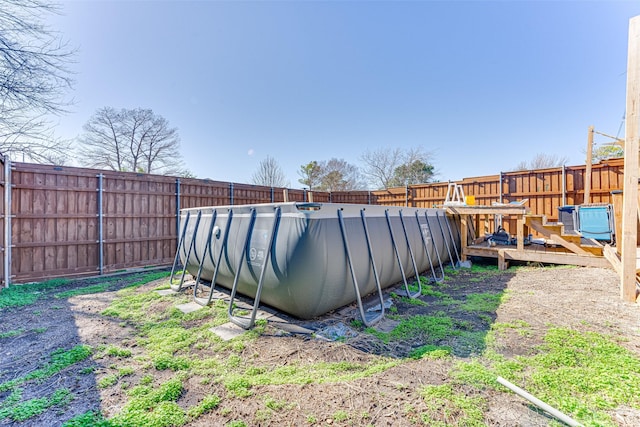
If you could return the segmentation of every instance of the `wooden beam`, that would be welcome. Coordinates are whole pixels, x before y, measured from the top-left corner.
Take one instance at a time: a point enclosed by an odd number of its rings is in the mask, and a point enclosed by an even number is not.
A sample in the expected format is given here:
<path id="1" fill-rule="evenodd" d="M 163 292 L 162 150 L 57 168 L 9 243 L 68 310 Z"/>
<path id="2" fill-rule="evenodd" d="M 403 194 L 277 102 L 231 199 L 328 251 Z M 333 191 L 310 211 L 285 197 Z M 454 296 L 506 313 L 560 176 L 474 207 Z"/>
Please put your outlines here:
<path id="1" fill-rule="evenodd" d="M 588 138 L 586 158 L 586 171 L 584 181 L 584 199 L 583 203 L 590 203 L 591 182 L 592 178 L 592 158 L 593 148 L 594 130 L 594 126 L 590 126 L 588 130 Z"/>
<path id="2" fill-rule="evenodd" d="M 640 144 L 638 140 L 638 135 L 640 115 L 640 15 L 630 19 L 629 28 L 627 76 L 626 109 L 625 142 L 623 204 L 622 225 L 622 263 L 621 286 L 621 297 L 624 301 L 635 302 L 636 298 L 636 263 L 638 207 L 638 170 L 640 162 L 639 157 Z"/>
<path id="3" fill-rule="evenodd" d="M 605 268 L 611 268 L 611 265 L 607 259 L 603 257 L 591 256 L 582 256 L 571 253 L 553 252 L 547 252 L 531 250 L 518 251 L 517 249 L 496 248 L 482 247 L 467 247 L 465 250 L 467 256 L 476 256 L 492 258 L 497 258 L 500 256 L 499 252 L 501 250 L 505 260 L 512 260 L 558 264 Z"/>
<path id="4" fill-rule="evenodd" d="M 614 248 L 607 244 L 604 248 L 603 252 L 605 257 L 610 263 L 611 265 L 618 274 L 620 276 L 622 272 L 622 264 L 617 252 Z"/>

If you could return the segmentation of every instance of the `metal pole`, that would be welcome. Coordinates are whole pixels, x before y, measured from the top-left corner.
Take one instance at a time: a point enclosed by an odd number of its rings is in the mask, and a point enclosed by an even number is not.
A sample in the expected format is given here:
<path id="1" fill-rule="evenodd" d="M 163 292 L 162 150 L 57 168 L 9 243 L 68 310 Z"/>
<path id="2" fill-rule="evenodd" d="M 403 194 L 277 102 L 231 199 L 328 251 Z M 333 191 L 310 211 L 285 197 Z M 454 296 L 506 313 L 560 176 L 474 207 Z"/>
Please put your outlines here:
<path id="1" fill-rule="evenodd" d="M 177 242 L 178 242 L 180 234 L 180 215 L 181 205 L 180 201 L 181 197 L 181 189 L 180 180 L 178 177 L 176 180 L 176 238 Z"/>
<path id="2" fill-rule="evenodd" d="M 98 209 L 98 234 L 99 256 L 99 274 L 102 275 L 104 271 L 104 255 L 103 232 L 103 174 L 98 174 L 98 195 L 97 199 Z"/>
<path id="3" fill-rule="evenodd" d="M 271 187 L 270 192 L 271 203 L 274 203 L 274 189 L 275 188 Z"/>
<path id="4" fill-rule="evenodd" d="M 11 201 L 11 162 L 8 156 L 4 156 L 4 161 L 4 240 L 4 251 L 3 255 L 4 269 L 4 286 L 8 288 L 11 282 L 11 218 L 12 214 Z"/>
<path id="5" fill-rule="evenodd" d="M 229 183 L 230 199 L 230 205 L 233 205 L 234 203 L 234 185 L 233 183 Z"/>
<path id="6" fill-rule="evenodd" d="M 562 205 L 565 206 L 566 204 L 566 167 L 563 163 L 562 168 Z"/>
<path id="7" fill-rule="evenodd" d="M 503 174 L 501 171 L 499 174 L 499 203 L 502 204 L 503 202 L 503 185 L 504 179 Z M 500 225 L 501 227 L 502 224 L 502 215 L 496 215 L 494 218 L 494 231 L 497 231 Z"/>
<path id="8" fill-rule="evenodd" d="M 408 184 L 405 187 L 405 207 L 408 207 L 409 188 Z"/>
<path id="9" fill-rule="evenodd" d="M 516 385 L 501 377 L 497 377 L 497 381 L 514 392 L 555 417 L 571 427 L 582 427 L 583 425 L 573 419 L 560 411 L 537 398 Z"/>

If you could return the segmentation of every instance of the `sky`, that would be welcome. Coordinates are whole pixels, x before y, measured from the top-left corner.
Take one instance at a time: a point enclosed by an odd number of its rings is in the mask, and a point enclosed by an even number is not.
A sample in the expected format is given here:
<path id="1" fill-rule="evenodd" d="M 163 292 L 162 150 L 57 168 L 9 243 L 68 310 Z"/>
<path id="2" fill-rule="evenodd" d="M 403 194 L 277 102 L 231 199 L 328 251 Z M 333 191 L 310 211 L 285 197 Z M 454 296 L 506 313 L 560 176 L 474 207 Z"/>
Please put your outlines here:
<path id="1" fill-rule="evenodd" d="M 624 137 L 627 52 L 629 19 L 640 14 L 640 2 L 587 1 L 138 1 L 63 1 L 60 15 L 48 17 L 48 24 L 78 50 L 72 66 L 76 83 L 69 95 L 75 100 L 70 113 L 55 119 L 57 137 L 74 138 L 81 134 L 83 125 L 100 107 L 151 109 L 178 129 L 185 166 L 199 178 L 249 184 L 261 161 L 270 156 L 277 160 L 292 188 L 303 188 L 298 172 L 302 164 L 336 157 L 360 167 L 363 152 L 389 148 L 409 149 L 419 147 L 430 153 L 440 182 L 508 171 L 542 153 L 567 158 L 567 165 L 584 164 L 589 125 L 606 134 Z M 596 136 L 596 144 L 608 142 L 608 138 Z"/>

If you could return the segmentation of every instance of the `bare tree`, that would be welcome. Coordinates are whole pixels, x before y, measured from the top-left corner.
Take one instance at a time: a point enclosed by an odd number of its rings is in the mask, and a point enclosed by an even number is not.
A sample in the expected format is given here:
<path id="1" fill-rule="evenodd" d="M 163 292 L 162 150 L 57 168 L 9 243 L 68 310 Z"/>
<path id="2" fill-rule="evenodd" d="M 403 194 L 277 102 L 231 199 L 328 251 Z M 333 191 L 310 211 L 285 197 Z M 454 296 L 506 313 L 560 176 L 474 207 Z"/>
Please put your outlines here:
<path id="1" fill-rule="evenodd" d="M 384 148 L 373 151 L 367 151 L 359 158 L 364 165 L 362 172 L 371 186 L 375 188 L 389 188 L 394 177 L 395 169 L 401 164 L 402 152 L 401 148 Z"/>
<path id="2" fill-rule="evenodd" d="M 321 191 L 345 191 L 363 189 L 364 185 L 362 182 L 358 168 L 342 159 L 333 158 L 325 162 L 320 163 L 322 174 L 321 182 L 319 188 Z"/>
<path id="3" fill-rule="evenodd" d="M 432 153 L 427 151 L 422 146 L 405 150 L 398 148 L 388 148 L 365 152 L 360 159 L 364 164 L 363 173 L 372 187 L 381 189 L 396 186 L 403 186 L 409 184 L 415 184 L 431 181 L 435 175 L 434 167 L 432 164 Z"/>
<path id="4" fill-rule="evenodd" d="M 51 125 L 45 116 L 63 114 L 69 102 L 64 100 L 64 95 L 72 86 L 71 72 L 68 68 L 74 53 L 60 37 L 43 23 L 45 15 L 59 12 L 58 7 L 39 0 L 0 0 L 0 151 L 30 160 L 41 162 L 62 162 L 68 155 L 70 142 L 56 139 Z"/>
<path id="5" fill-rule="evenodd" d="M 518 164 L 514 170 L 516 171 L 527 170 L 532 170 L 550 168 L 562 166 L 564 164 L 569 160 L 565 157 L 554 154 L 542 153 L 538 153 L 534 158 L 529 161 L 523 161 Z"/>
<path id="6" fill-rule="evenodd" d="M 84 133 L 78 140 L 80 157 L 86 162 L 87 166 L 122 171 L 129 171 L 173 175 L 184 175 L 189 173 L 184 170 L 180 150 L 180 139 L 176 128 L 171 128 L 168 121 L 164 117 L 157 115 L 150 109 L 123 109 L 118 111 L 111 107 L 103 107 L 94 114 L 83 127 Z"/>
<path id="7" fill-rule="evenodd" d="M 252 175 L 251 180 L 253 184 L 272 187 L 288 187 L 290 183 L 286 178 L 282 169 L 278 163 L 273 157 L 268 156 L 261 161 L 256 172 Z"/>

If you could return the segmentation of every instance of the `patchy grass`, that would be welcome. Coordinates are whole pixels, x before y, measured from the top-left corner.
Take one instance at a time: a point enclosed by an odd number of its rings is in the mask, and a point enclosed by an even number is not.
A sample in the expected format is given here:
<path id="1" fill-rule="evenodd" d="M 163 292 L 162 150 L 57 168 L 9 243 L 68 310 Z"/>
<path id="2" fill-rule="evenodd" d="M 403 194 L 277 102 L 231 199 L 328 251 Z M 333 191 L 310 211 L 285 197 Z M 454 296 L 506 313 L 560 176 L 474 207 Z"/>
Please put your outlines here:
<path id="1" fill-rule="evenodd" d="M 51 407 L 55 407 L 64 408 L 73 398 L 69 389 L 57 389 L 51 396 L 31 399 L 26 401 L 21 401 L 22 390 L 18 389 L 14 389 L 13 393 L 0 405 L 0 420 L 8 418 L 14 421 L 23 422 L 40 414 Z"/>
<path id="2" fill-rule="evenodd" d="M 419 315 L 403 319 L 391 332 L 380 332 L 372 328 L 367 328 L 366 331 L 377 337 L 387 343 L 391 340 L 398 341 L 422 337 L 426 338 L 428 343 L 435 343 L 449 336 L 459 335 L 461 333 L 453 328 L 454 323 L 452 318 L 443 313 L 440 315 L 433 316 Z"/>
<path id="3" fill-rule="evenodd" d="M 502 376 L 518 385 L 525 385 L 526 390 L 537 397 L 589 426 L 612 426 L 616 424 L 607 411 L 622 405 L 640 409 L 640 359 L 619 345 L 610 337 L 592 332 L 583 332 L 562 328 L 552 328 L 547 331 L 544 342 L 533 356 L 520 356 L 509 359 L 490 350 L 481 358 L 468 362 L 459 362 L 452 373 L 453 377 L 460 383 L 469 384 L 480 389 L 489 388 L 506 391 L 496 381 L 496 376 Z"/>
<path id="4" fill-rule="evenodd" d="M 467 295 L 464 303 L 460 304 L 460 309 L 469 312 L 495 312 L 502 302 L 506 294 L 505 292 L 500 292 L 498 293 L 472 293 Z"/>
<path id="5" fill-rule="evenodd" d="M 104 292 L 112 290 L 122 281 L 122 277 L 117 275 L 106 278 L 102 278 L 92 279 L 92 281 L 98 281 L 100 282 L 91 285 L 63 292 L 57 293 L 53 296 L 56 298 L 69 298 L 74 296 L 98 293 Z M 136 287 L 168 276 L 171 273 L 164 271 L 158 271 L 156 272 L 150 272 L 142 273 L 132 276 L 128 276 L 127 281 L 127 287 Z"/>
<path id="6" fill-rule="evenodd" d="M 456 392 L 451 384 L 443 384 L 441 385 L 432 385 L 424 386 L 421 390 L 421 394 L 428 409 L 428 411 L 420 415 L 422 420 L 426 425 L 437 427 L 457 426 L 474 427 L 481 427 L 485 426 L 484 419 L 484 412 L 487 406 L 486 401 L 480 397 L 469 397 L 462 392 Z"/>
<path id="7" fill-rule="evenodd" d="M 0 290 L 0 309 L 11 307 L 18 307 L 32 304 L 44 295 L 46 291 L 62 286 L 66 285 L 71 282 L 66 279 L 53 279 L 44 282 L 15 285 Z"/>
<path id="8" fill-rule="evenodd" d="M 60 349 L 53 352 L 50 356 L 50 362 L 43 368 L 34 371 L 24 376 L 0 384 L 0 392 L 3 391 L 13 390 L 17 387 L 31 380 L 42 380 L 48 378 L 69 366 L 86 359 L 91 355 L 91 347 L 83 345 L 78 345 L 68 350 Z"/>
<path id="9" fill-rule="evenodd" d="M 20 330 L 16 330 L 8 331 L 4 333 L 0 333 L 0 339 L 9 338 L 15 337 L 20 335 L 26 330 L 22 329 L 18 329 Z"/>
<path id="10" fill-rule="evenodd" d="M 364 384 L 377 394 L 380 383 L 380 396 L 372 394 L 371 400 L 403 399 L 393 421 L 400 424 L 440 426 L 480 426 L 486 423 L 488 394 L 500 399 L 511 393 L 495 382 L 499 374 L 588 425 L 616 425 L 610 414 L 620 406 L 640 409 L 640 359 L 626 350 L 612 337 L 549 326 L 542 344 L 526 356 L 506 357 L 496 343 L 501 338 L 527 337 L 544 332 L 523 321 L 494 322 L 496 311 L 510 295 L 500 289 L 502 278 L 485 287 L 479 283 L 502 273 L 494 267 L 474 266 L 475 273 L 468 270 L 451 270 L 447 282 L 423 284 L 422 296 L 415 300 L 393 295 L 396 304 L 387 317 L 395 327 L 385 332 L 365 327 L 359 319 L 351 321 L 350 326 L 370 334 L 358 337 L 391 348 L 400 348 L 393 358 L 371 354 L 344 361 L 338 352 L 327 361 L 316 353 L 307 354 L 306 341 L 295 342 L 298 349 L 281 363 L 280 356 L 264 355 L 257 350 L 266 348 L 256 339 L 287 341 L 263 320 L 258 320 L 255 329 L 229 341 L 221 341 L 209 328 L 228 322 L 226 303 L 220 302 L 185 315 L 174 306 L 190 300 L 188 295 L 161 296 L 150 290 L 141 290 L 136 283 L 117 292 L 113 301 L 103 314 L 126 326 L 130 333 L 124 342 L 96 347 L 93 355 L 101 360 L 101 367 L 86 368 L 80 374 L 98 375 L 98 386 L 120 396 L 120 411 L 107 420 L 100 412 L 89 411 L 66 422 L 65 427 L 182 426 L 213 412 L 216 422 L 227 425 L 280 425 L 284 420 L 297 418 L 297 424 L 372 425 L 381 421 L 374 407 L 307 407 L 297 396 L 283 397 L 276 385 L 291 385 L 293 390 L 316 389 L 305 385 L 336 384 L 349 392 Z M 23 401 L 25 383 L 42 378 L 83 356 L 64 358 L 60 352 L 43 368 L 15 380 L 1 384 L 0 417 L 17 423 L 22 414 L 35 414 L 50 408 L 64 410 L 65 399 L 41 395 L 33 401 Z M 434 366 L 439 368 L 438 376 L 388 386 L 377 379 L 360 381 L 399 366 L 396 374 Z M 249 399 L 254 412 L 242 419 L 234 409 Z M 210 395 L 193 394 L 187 389 L 194 384 L 208 385 Z M 82 289 L 96 291 L 106 284 L 94 283 Z M 9 338 L 25 332 L 7 331 L 1 338 Z M 351 353 L 349 338 L 345 339 L 344 350 Z M 60 299 L 73 296 L 60 291 Z M 470 285 L 476 293 L 467 292 Z"/>
<path id="11" fill-rule="evenodd" d="M 187 420 L 186 412 L 176 403 L 183 391 L 183 381 L 181 377 L 176 377 L 156 387 L 142 385 L 135 387 L 128 392 L 131 398 L 124 407 L 121 412 L 110 420 L 112 425 L 162 427 L 179 426 L 185 424 Z"/>

